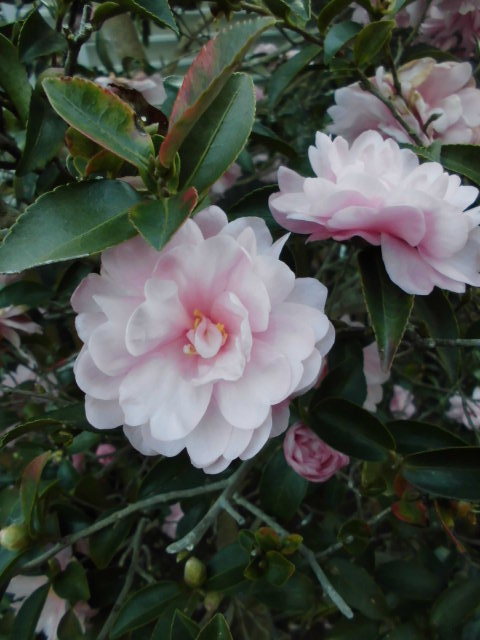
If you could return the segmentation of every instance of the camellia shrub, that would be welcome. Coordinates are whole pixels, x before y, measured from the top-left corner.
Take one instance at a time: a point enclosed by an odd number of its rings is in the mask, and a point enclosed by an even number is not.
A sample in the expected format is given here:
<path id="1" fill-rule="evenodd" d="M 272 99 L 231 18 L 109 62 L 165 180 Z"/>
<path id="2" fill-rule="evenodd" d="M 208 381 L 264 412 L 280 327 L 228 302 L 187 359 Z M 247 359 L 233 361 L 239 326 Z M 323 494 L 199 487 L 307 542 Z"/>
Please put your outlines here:
<path id="1" fill-rule="evenodd" d="M 202 2 L 151 0 L 9 2 L 0 4 L 0 640 L 480 640 L 480 294 L 480 4 L 473 0 L 269 0 Z"/>

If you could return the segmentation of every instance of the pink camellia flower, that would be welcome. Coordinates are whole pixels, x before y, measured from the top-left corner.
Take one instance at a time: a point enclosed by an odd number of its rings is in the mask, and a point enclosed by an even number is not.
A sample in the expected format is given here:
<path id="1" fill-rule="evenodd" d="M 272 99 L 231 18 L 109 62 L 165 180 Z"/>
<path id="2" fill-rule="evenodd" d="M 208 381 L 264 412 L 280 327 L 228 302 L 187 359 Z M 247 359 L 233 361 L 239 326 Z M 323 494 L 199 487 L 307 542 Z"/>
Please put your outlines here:
<path id="1" fill-rule="evenodd" d="M 329 238 L 342 241 L 358 236 L 371 244 L 380 246 L 386 270 L 391 280 L 408 293 L 423 295 L 429 294 L 435 286 L 455 292 L 464 292 L 466 283 L 480 287 L 480 207 L 464 211 L 476 200 L 478 189 L 461 185 L 459 176 L 447 174 L 439 163 L 429 162 L 420 165 L 417 156 L 411 150 L 403 149 L 392 139 L 384 140 L 376 131 L 367 131 L 358 137 L 351 146 L 341 136 L 333 140 L 323 133 L 317 133 L 316 145 L 309 148 L 310 161 L 317 178 L 305 178 L 282 166 L 278 173 L 280 192 L 271 195 L 269 202 L 272 213 L 277 222 L 289 230 L 310 235 L 309 240 L 321 240 Z"/>
<path id="2" fill-rule="evenodd" d="M 77 383 L 86 394 L 86 416 L 92 425 L 103 430 L 121 425 L 133 446 L 146 455 L 176 456 L 185 446 L 194 465 L 214 474 L 224 469 L 236 458 L 247 459 L 255 455 L 270 437 L 280 434 L 288 424 L 288 399 L 314 386 L 324 357 L 334 341 L 334 329 L 323 312 L 327 289 L 314 278 L 295 279 L 294 273 L 278 258 L 286 237 L 274 243 L 263 220 L 256 218 L 240 218 L 228 224 L 225 212 L 213 205 L 187 221 L 159 253 L 138 236 L 102 253 L 101 275 L 91 274 L 80 283 L 72 298 L 78 334 L 85 344 L 74 366 Z"/>
<path id="3" fill-rule="evenodd" d="M 177 528 L 179 521 L 184 517 L 184 513 L 179 502 L 177 502 L 170 506 L 170 510 L 169 514 L 165 517 L 164 521 L 161 527 L 162 532 L 170 538 L 174 540 L 177 536 Z"/>
<path id="4" fill-rule="evenodd" d="M 309 428 L 301 422 L 296 422 L 287 432 L 283 444 L 283 449 L 286 461 L 292 469 L 301 476 L 311 482 L 324 482 L 331 478 L 338 470 L 349 464 L 349 457 L 333 449 L 322 440 Z"/>
<path id="5" fill-rule="evenodd" d="M 143 73 L 138 73 L 132 78 L 117 77 L 113 74 L 107 77 L 98 77 L 94 80 L 97 84 L 107 89 L 117 86 L 137 91 L 142 94 L 143 98 L 150 104 L 157 107 L 161 105 L 165 100 L 167 96 L 164 86 L 163 79 L 159 73 L 155 73 L 150 76 L 148 76 Z"/>
<path id="6" fill-rule="evenodd" d="M 383 389 L 382 385 L 389 379 L 390 373 L 383 370 L 381 364 L 377 343 L 373 342 L 363 349 L 363 356 L 364 364 L 363 368 L 367 389 L 367 395 L 362 407 L 369 411 L 376 412 L 377 406 L 382 400 L 383 396 Z"/>
<path id="7" fill-rule="evenodd" d="M 414 397 L 411 391 L 400 385 L 393 385 L 393 394 L 389 404 L 389 408 L 394 417 L 401 419 L 410 419 L 416 411 L 416 407 L 414 403 Z"/>
<path id="8" fill-rule="evenodd" d="M 473 392 L 471 399 L 465 399 L 459 394 L 454 394 L 450 399 L 450 407 L 446 414 L 451 419 L 462 424 L 469 429 L 480 429 L 480 387 L 476 387 Z"/>
<path id="9" fill-rule="evenodd" d="M 241 167 L 235 162 L 211 187 L 211 193 L 215 196 L 223 196 L 225 192 L 233 186 L 242 174 Z"/>
<path id="10" fill-rule="evenodd" d="M 399 68 L 398 77 L 402 91 L 400 97 L 395 91 L 391 74 L 386 72 L 382 66 L 378 68 L 372 82 L 382 95 L 393 103 L 412 131 L 427 145 L 435 140 L 455 144 L 480 144 L 480 91 L 476 86 L 471 65 L 466 62 L 461 63 L 450 61 L 438 63 L 433 58 L 424 58 L 410 62 Z M 390 110 L 375 96 L 362 88 L 358 82 L 335 91 L 335 105 L 327 110 L 334 123 L 328 126 L 328 132 L 341 135 L 351 142 L 365 130 L 377 130 L 385 137 L 393 137 L 399 142 L 413 142 L 403 127 L 394 118 Z"/>
<path id="11" fill-rule="evenodd" d="M 114 455 L 117 449 L 113 444 L 103 443 L 98 446 L 95 452 L 95 454 L 99 462 L 104 466 L 110 464 L 114 459 Z"/>

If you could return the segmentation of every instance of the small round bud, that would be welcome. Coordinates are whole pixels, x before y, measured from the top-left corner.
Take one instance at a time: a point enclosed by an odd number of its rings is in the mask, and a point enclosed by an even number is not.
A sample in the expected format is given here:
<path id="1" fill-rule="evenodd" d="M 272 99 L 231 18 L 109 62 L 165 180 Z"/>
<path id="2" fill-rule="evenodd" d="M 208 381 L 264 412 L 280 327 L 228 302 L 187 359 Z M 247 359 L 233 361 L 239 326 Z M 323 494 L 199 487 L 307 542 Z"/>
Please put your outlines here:
<path id="1" fill-rule="evenodd" d="M 184 571 L 184 580 L 187 585 L 193 588 L 201 587 L 204 583 L 206 579 L 207 572 L 206 567 L 202 561 L 195 557 L 190 557 L 185 564 Z"/>
<path id="2" fill-rule="evenodd" d="M 206 593 L 204 600 L 204 606 L 206 611 L 213 614 L 218 608 L 220 604 L 223 597 L 221 593 L 214 591 L 210 591 Z"/>
<path id="3" fill-rule="evenodd" d="M 10 551 L 20 551 L 28 547 L 30 540 L 26 528 L 24 524 L 12 524 L 0 530 L 0 546 Z"/>

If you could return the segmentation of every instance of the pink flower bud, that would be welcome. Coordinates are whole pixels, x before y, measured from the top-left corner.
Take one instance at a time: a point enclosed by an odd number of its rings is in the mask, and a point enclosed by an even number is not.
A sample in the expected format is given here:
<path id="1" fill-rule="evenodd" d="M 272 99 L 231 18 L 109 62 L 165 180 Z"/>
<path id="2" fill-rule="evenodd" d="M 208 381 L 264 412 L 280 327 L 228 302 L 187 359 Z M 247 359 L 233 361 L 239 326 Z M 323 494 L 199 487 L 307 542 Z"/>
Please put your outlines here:
<path id="1" fill-rule="evenodd" d="M 116 451 L 116 446 L 106 443 L 99 445 L 96 450 L 95 454 L 101 464 L 105 466 L 111 463 L 114 459 L 113 455 Z"/>

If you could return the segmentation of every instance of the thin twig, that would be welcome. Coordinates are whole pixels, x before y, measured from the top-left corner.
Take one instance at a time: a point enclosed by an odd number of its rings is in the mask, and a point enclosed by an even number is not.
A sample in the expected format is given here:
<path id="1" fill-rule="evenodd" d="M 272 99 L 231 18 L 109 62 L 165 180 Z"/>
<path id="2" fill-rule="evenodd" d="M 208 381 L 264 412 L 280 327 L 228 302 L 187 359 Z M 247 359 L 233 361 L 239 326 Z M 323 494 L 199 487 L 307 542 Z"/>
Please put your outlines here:
<path id="1" fill-rule="evenodd" d="M 86 3 L 83 7 L 80 26 L 77 34 L 67 33 L 67 38 L 68 50 L 65 65 L 65 75 L 70 76 L 74 74 L 76 68 L 78 55 L 82 46 L 90 37 L 94 29 L 90 21 L 92 10 L 92 6 Z"/>

